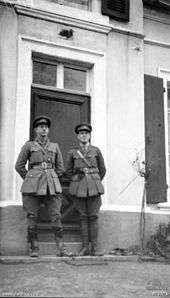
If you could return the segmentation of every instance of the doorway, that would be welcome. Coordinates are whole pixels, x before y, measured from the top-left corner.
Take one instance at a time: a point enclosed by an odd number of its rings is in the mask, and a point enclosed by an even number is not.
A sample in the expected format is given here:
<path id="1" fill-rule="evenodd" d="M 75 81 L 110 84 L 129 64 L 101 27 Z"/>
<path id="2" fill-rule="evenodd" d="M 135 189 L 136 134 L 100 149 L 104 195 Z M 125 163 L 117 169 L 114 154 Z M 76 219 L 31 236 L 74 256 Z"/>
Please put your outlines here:
<path id="1" fill-rule="evenodd" d="M 50 87 L 34 86 L 33 84 L 31 91 L 31 119 L 30 123 L 32 123 L 34 118 L 39 115 L 45 115 L 51 118 L 52 123 L 51 124 L 49 137 L 51 142 L 57 142 L 61 150 L 65 164 L 68 150 L 77 144 L 77 139 L 75 134 L 74 129 L 77 124 L 81 122 L 90 122 L 90 96 L 63 91 L 52 90 Z M 62 218 L 63 226 L 65 230 L 69 229 L 70 230 L 78 229 L 78 221 L 79 223 L 78 213 L 74 207 L 72 198 L 69 196 L 68 191 L 69 182 L 65 177 L 61 181 L 63 192 L 62 199 L 63 197 L 62 212 Z M 42 203 L 40 210 L 39 224 L 42 228 L 46 226 L 46 230 L 50 225 L 47 211 Z M 34 128 L 30 127 L 30 134 L 31 140 L 33 137 L 33 129 Z"/>

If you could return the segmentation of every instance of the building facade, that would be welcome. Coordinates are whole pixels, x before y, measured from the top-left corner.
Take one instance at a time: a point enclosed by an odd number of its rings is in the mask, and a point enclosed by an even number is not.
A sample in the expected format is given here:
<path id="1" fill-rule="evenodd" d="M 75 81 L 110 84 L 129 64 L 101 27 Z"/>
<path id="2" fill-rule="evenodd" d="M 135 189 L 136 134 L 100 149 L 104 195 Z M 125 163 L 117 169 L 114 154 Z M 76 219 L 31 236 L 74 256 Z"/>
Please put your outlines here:
<path id="1" fill-rule="evenodd" d="M 75 140 L 73 129 L 78 122 L 86 120 L 91 122 L 93 128 L 92 143 L 100 147 L 106 162 L 107 174 L 104 180 L 105 194 L 102 198 L 103 203 L 100 215 L 99 245 L 107 252 L 116 247 L 125 248 L 135 245 L 140 245 L 141 214 L 144 186 L 144 179 L 139 173 L 144 160 L 150 172 L 146 187 L 145 222 L 145 238 L 148 239 L 156 230 L 160 222 L 168 224 L 170 220 L 170 195 L 169 188 L 170 170 L 169 166 L 170 136 L 169 132 L 170 68 L 170 4 L 166 1 L 118 0 L 114 1 L 96 0 L 30 0 L 4 1 L 0 0 L 1 48 L 0 56 L 1 66 L 0 70 L 1 86 L 1 195 L 0 199 L 1 219 L 1 255 L 19 255 L 27 253 L 26 236 L 26 221 L 22 206 L 20 189 L 22 181 L 14 169 L 16 158 L 22 146 L 32 135 L 31 121 L 36 115 L 45 114 L 52 118 L 51 139 L 59 143 L 65 160 L 67 151 Z M 67 207 L 63 212 L 64 216 L 70 212 L 70 218 L 74 217 Z"/>

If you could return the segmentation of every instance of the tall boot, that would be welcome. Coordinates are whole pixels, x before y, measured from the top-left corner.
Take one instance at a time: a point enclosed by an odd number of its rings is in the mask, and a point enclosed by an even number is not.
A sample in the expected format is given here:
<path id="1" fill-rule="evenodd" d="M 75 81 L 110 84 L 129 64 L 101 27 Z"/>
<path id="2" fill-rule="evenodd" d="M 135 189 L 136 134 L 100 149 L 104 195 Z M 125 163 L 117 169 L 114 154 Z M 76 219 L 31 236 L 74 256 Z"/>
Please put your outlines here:
<path id="1" fill-rule="evenodd" d="M 86 219 L 81 219 L 80 225 L 81 223 L 81 229 L 82 243 L 82 247 L 78 254 L 80 256 L 84 256 L 89 255 L 89 243 L 88 228 L 88 219 L 84 218 Z"/>
<path id="2" fill-rule="evenodd" d="M 63 232 L 62 228 L 60 229 L 54 229 L 54 233 L 56 246 L 56 256 L 60 257 L 67 256 L 73 256 L 73 254 L 72 253 L 68 253 L 66 250 L 65 245 L 64 247 L 63 236 Z"/>
<path id="3" fill-rule="evenodd" d="M 98 218 L 96 217 L 92 217 L 90 218 L 89 219 L 89 229 L 91 244 L 91 248 L 90 255 L 93 256 L 102 256 L 103 254 L 103 252 L 99 251 L 98 248 L 98 241 L 97 243 L 98 237 Z"/>
<path id="4" fill-rule="evenodd" d="M 39 250 L 37 236 L 37 231 L 36 227 L 32 228 L 29 227 L 28 230 L 27 238 L 29 249 L 29 256 L 32 257 L 38 257 L 39 255 Z"/>

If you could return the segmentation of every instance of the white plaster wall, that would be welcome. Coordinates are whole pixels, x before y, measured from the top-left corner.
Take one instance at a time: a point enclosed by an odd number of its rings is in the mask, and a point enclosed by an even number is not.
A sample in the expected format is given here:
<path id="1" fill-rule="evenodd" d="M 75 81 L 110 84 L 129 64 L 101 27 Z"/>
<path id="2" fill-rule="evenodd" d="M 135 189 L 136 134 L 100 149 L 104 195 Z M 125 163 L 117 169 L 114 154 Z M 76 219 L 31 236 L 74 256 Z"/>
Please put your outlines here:
<path id="1" fill-rule="evenodd" d="M 106 48 L 106 35 L 91 31 L 79 28 L 72 26 L 48 22 L 47 21 L 34 18 L 30 18 L 23 16 L 19 16 L 19 33 L 24 35 L 33 36 L 40 39 L 43 39 L 51 41 L 58 42 L 62 41 L 63 44 L 72 46 L 76 46 L 85 48 L 98 51 L 104 51 Z M 72 29 L 74 30 L 73 37 L 73 38 L 67 40 L 59 35 L 59 32 L 63 29 L 68 29 L 66 30 Z"/>
<path id="2" fill-rule="evenodd" d="M 169 69 L 170 71 L 170 20 L 169 15 L 163 14 L 156 12 L 149 13 L 146 9 L 145 13 L 144 22 L 145 47 L 144 48 L 144 70 L 146 74 L 155 75 L 153 76 L 158 76 L 158 72 L 159 68 Z"/>
<path id="3" fill-rule="evenodd" d="M 150 39 L 155 40 L 161 42 L 170 43 L 170 18 L 168 14 L 161 14 L 157 12 L 151 14 L 145 12 L 144 19 L 144 25 L 143 27 L 144 33 L 147 39 Z"/>
<path id="4" fill-rule="evenodd" d="M 144 62 L 144 70 L 146 74 L 149 74 L 154 76 L 158 76 L 158 72 L 160 68 L 170 70 L 170 47 L 168 48 L 166 48 L 162 46 L 145 44 L 144 51 L 145 55 Z"/>
<path id="5" fill-rule="evenodd" d="M 0 192 L 0 200 L 12 200 L 12 185 L 13 177 L 14 157 L 15 119 L 16 92 L 17 65 L 17 21 L 16 16 L 12 8 L 0 5 L 0 99 L 1 121 L 1 130 L 0 135 L 1 139 L 0 148 L 1 155 L 0 172 L 1 189 Z"/>
<path id="6" fill-rule="evenodd" d="M 107 146 L 108 150 L 108 173 L 107 177 L 108 203 L 115 205 L 140 205 L 141 203 L 143 187 L 143 178 L 138 177 L 128 186 L 129 183 L 135 178 L 137 174 L 132 167 L 132 163 L 136 157 L 136 152 L 140 152 L 141 159 L 144 159 L 144 96 L 143 92 L 144 87 L 143 82 L 143 41 L 140 39 L 116 33 L 111 33 L 108 42 L 107 65 L 108 72 L 107 75 L 107 96 L 108 100 L 107 111 L 108 118 L 107 123 L 108 142 Z"/>

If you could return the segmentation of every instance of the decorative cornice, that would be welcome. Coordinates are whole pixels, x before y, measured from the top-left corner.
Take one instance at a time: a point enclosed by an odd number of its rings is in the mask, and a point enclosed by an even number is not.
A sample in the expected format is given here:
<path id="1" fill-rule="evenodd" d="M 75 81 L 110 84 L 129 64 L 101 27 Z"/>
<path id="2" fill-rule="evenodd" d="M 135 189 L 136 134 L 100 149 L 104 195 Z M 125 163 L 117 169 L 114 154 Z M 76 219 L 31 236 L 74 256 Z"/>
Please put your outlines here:
<path id="1" fill-rule="evenodd" d="M 58 41 L 56 45 L 56 43 L 52 41 L 41 39 L 39 39 L 35 37 L 24 35 L 20 34 L 19 36 L 20 40 L 26 40 L 24 41 L 34 42 L 40 44 L 45 44 L 49 46 L 49 45 L 53 47 L 53 46 L 56 47 L 56 46 L 65 49 L 65 48 L 75 51 L 84 53 L 88 53 L 97 56 L 104 56 L 104 52 L 97 51 L 89 49 L 88 49 L 81 47 L 74 46 L 62 44 L 61 45 Z M 81 64 L 82 66 L 82 63 Z"/>
<path id="2" fill-rule="evenodd" d="M 149 19 L 149 20 L 161 23 L 170 25 L 170 20 L 169 16 L 161 15 L 161 16 L 159 15 L 158 17 L 158 13 L 156 16 L 154 13 L 150 12 L 147 11 L 149 10 L 144 9 L 144 19 Z"/>
<path id="3" fill-rule="evenodd" d="M 54 13 L 31 7 L 26 7 L 19 5 L 14 5 L 15 10 L 19 15 L 23 15 L 36 18 L 53 22 L 62 24 L 76 27 L 86 29 L 92 31 L 96 31 L 96 32 L 108 34 L 111 30 L 111 26 L 103 23 L 95 23 L 89 19 L 90 20 L 85 20 L 68 16 L 67 15 L 63 15 L 56 13 Z"/>
<path id="4" fill-rule="evenodd" d="M 154 40 L 148 39 L 144 39 L 144 44 L 146 44 L 158 46 L 170 49 L 170 43 L 166 43 Z"/>
<path id="5" fill-rule="evenodd" d="M 134 37 L 141 39 L 144 39 L 145 37 L 146 36 L 141 33 L 136 32 L 129 30 L 127 30 L 125 29 L 112 26 L 112 31 L 122 34 Z"/>

